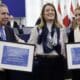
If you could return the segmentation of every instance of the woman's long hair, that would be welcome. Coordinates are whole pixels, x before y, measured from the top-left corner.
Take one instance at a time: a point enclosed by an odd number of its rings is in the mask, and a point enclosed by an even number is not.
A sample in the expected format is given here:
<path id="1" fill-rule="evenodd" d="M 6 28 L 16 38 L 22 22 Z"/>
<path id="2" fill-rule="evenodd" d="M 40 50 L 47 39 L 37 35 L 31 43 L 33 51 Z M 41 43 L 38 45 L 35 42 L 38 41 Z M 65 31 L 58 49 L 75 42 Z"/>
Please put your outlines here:
<path id="1" fill-rule="evenodd" d="M 74 18 L 72 25 L 73 30 L 74 29 L 77 28 L 78 24 L 77 25 L 77 20 Z M 78 9 L 80 12 L 80 6 L 78 6 L 75 10 L 75 13 Z M 76 15 L 75 14 L 75 16 L 76 16 Z"/>
<path id="2" fill-rule="evenodd" d="M 57 17 L 57 13 L 55 8 L 53 4 L 49 3 L 48 3 L 44 5 L 41 12 L 41 21 L 39 25 L 37 26 L 41 28 L 45 26 L 46 24 L 46 22 L 44 18 L 44 13 L 46 6 L 50 6 L 54 8 L 55 15 L 55 19 L 53 20 L 53 24 L 57 26 L 61 25 L 58 23 Z"/>

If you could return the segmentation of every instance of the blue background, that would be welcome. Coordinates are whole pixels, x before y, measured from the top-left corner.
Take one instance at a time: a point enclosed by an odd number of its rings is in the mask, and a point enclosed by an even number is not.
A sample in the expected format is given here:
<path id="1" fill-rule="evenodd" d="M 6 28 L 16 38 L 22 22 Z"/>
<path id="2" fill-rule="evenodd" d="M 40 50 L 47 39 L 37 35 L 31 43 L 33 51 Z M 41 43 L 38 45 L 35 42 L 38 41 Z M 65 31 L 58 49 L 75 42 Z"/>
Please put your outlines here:
<path id="1" fill-rule="evenodd" d="M 2 3 L 5 3 L 9 8 L 10 14 L 14 16 L 15 17 L 25 17 L 25 0 L 2 0 Z"/>

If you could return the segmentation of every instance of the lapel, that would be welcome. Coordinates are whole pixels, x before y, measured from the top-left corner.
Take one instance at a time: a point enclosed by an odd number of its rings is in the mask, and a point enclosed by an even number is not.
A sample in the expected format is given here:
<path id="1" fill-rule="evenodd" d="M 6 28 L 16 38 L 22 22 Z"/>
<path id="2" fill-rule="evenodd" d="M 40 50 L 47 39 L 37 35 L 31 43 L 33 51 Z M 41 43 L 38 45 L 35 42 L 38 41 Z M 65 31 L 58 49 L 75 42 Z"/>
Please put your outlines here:
<path id="1" fill-rule="evenodd" d="M 5 28 L 6 40 L 9 40 L 10 39 L 10 35 L 9 28 L 6 28 L 5 26 Z"/>
<path id="2" fill-rule="evenodd" d="M 71 37 L 70 35 L 71 43 L 75 42 L 74 41 L 74 29 L 72 29 L 71 32 Z"/>
<path id="3" fill-rule="evenodd" d="M 70 28 L 70 33 L 68 35 L 68 41 L 69 43 L 73 43 L 74 41 L 74 29 Z"/>

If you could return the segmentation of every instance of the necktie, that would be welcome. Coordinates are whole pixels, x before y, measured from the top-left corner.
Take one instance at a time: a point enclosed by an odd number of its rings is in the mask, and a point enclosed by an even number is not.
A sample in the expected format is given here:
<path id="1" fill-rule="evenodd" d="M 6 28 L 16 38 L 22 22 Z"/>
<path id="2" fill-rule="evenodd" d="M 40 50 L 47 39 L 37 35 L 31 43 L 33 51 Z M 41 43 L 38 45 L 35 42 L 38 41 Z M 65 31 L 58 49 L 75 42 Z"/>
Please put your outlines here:
<path id="1" fill-rule="evenodd" d="M 0 28 L 0 36 L 2 40 L 6 40 L 6 36 L 4 32 L 3 28 Z"/>

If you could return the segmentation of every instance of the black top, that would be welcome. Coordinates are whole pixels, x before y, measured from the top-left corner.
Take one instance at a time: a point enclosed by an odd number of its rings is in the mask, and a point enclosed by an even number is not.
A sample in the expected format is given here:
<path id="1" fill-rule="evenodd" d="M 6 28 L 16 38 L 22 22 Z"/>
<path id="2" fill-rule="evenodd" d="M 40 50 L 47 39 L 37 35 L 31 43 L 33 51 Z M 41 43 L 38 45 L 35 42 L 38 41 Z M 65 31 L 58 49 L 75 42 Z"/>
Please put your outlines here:
<path id="1" fill-rule="evenodd" d="M 70 28 L 70 32 L 66 34 L 68 35 L 68 43 L 73 43 L 74 41 L 74 29 L 72 28 Z"/>

